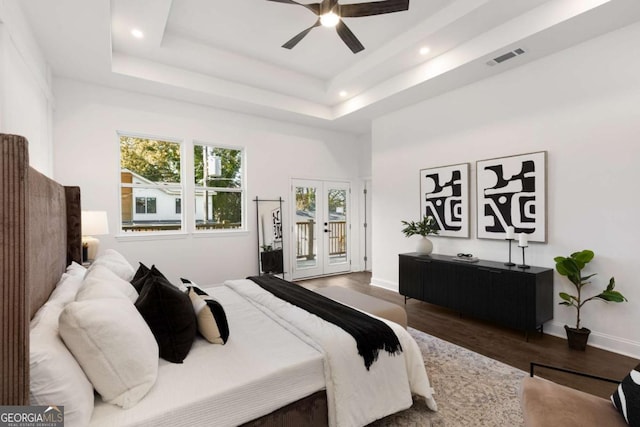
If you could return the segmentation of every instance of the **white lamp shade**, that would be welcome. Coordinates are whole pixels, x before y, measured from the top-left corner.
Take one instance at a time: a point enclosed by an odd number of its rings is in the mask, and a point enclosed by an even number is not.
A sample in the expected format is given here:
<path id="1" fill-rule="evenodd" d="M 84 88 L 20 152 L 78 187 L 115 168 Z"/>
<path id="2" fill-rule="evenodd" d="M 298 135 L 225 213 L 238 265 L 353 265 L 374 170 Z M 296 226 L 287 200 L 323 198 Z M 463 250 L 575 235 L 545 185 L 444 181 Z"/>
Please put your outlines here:
<path id="1" fill-rule="evenodd" d="M 106 211 L 81 211 L 82 232 L 83 238 L 82 237 L 83 247 L 87 248 L 86 258 L 82 261 L 91 261 L 95 259 L 99 248 L 99 240 L 91 236 L 100 235 L 105 235 L 109 233 L 107 215 Z"/>
<path id="2" fill-rule="evenodd" d="M 82 211 L 81 214 L 82 231 L 82 235 L 86 236 L 105 235 L 109 233 L 107 215 L 106 211 Z"/>

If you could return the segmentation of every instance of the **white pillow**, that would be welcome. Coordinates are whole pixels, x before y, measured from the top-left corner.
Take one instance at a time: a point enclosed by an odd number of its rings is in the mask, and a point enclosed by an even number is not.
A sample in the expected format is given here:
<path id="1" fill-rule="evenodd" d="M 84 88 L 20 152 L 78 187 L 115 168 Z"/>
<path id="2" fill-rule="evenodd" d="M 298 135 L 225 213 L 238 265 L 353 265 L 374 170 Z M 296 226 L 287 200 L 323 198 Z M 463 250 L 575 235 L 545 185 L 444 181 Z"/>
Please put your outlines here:
<path id="1" fill-rule="evenodd" d="M 30 330 L 30 405 L 64 405 L 65 425 L 69 427 L 83 427 L 88 425 L 94 408 L 94 392 L 93 387 L 80 366 L 61 339 L 58 333 L 58 317 L 63 308 L 62 304 L 48 303 L 38 311 L 39 322 Z"/>
<path id="2" fill-rule="evenodd" d="M 78 275 L 82 277 L 86 274 L 87 268 L 73 261 L 66 269 L 66 273 L 73 275 Z"/>
<path id="3" fill-rule="evenodd" d="M 64 305 L 75 300 L 76 296 L 83 284 L 83 276 L 64 273 L 49 298 L 48 302 L 55 302 Z"/>
<path id="4" fill-rule="evenodd" d="M 67 305 L 60 316 L 59 325 L 60 335 L 90 380 L 96 390 L 106 402 L 129 408 L 133 406 L 143 398 L 155 383 L 157 377 L 159 356 L 158 346 L 154 337 L 147 325 L 133 304 L 122 299 L 92 299 L 73 302 Z"/>
<path id="5" fill-rule="evenodd" d="M 135 273 L 134 267 L 118 252 L 112 249 L 107 249 L 104 254 L 98 256 L 88 269 L 87 274 L 97 266 L 103 266 L 109 269 L 119 277 L 128 282 L 132 279 Z"/>
<path id="6" fill-rule="evenodd" d="M 59 281 L 46 302 L 35 314 L 30 323 L 30 328 L 32 329 L 37 326 L 42 316 L 47 311 L 43 308 L 52 304 L 58 304 L 63 308 L 68 303 L 74 301 L 80 288 L 81 288 L 83 281 L 82 276 L 72 275 L 67 273 L 63 273 Z M 57 316 L 54 323 L 57 330 Z"/>
<path id="7" fill-rule="evenodd" d="M 83 284 L 77 295 L 76 300 L 82 300 L 100 298 L 126 298 L 133 302 L 137 300 L 138 296 L 137 292 L 131 283 L 122 279 L 105 266 L 101 265 L 97 265 L 88 271 L 84 279 Z"/>

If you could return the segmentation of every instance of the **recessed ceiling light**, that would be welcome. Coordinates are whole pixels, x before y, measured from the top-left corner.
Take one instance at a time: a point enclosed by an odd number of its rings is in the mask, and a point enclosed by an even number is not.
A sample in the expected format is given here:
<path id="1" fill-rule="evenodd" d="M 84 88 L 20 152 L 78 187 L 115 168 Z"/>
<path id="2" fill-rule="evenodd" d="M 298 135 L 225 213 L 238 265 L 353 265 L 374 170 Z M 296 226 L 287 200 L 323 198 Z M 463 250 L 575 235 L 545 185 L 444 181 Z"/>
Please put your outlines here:
<path id="1" fill-rule="evenodd" d="M 343 90 L 339 92 L 339 96 L 344 98 L 345 97 L 348 95 L 348 92 L 344 90 Z"/>
<path id="2" fill-rule="evenodd" d="M 322 26 L 327 27 L 335 27 L 338 23 L 340 19 L 338 15 L 333 12 L 329 12 L 320 16 L 320 21 Z"/>
<path id="3" fill-rule="evenodd" d="M 419 53 L 422 55 L 426 55 L 430 52 L 430 48 L 425 46 L 420 48 Z"/>
<path id="4" fill-rule="evenodd" d="M 131 30 L 131 34 L 136 38 L 140 39 L 144 37 L 144 33 L 139 29 L 135 28 Z"/>

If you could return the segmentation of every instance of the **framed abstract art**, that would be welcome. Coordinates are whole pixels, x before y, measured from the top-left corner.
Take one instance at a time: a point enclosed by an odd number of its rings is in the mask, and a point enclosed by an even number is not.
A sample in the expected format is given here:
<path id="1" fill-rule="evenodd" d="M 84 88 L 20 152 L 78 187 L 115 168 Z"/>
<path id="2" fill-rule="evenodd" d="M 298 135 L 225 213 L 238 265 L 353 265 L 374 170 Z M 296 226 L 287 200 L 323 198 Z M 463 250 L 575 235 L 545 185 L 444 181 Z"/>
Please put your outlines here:
<path id="1" fill-rule="evenodd" d="M 439 228 L 439 236 L 469 238 L 469 163 L 460 164 L 426 169 L 420 169 L 421 218 L 427 216 L 433 216 Z"/>
<path id="2" fill-rule="evenodd" d="M 476 165 L 477 181 L 477 224 L 478 238 L 499 239 L 504 239 L 508 225 L 513 226 L 516 234 L 523 233 L 527 234 L 529 242 L 546 242 L 547 229 L 546 214 L 547 210 L 546 199 L 546 152 L 537 152 L 527 154 L 477 161 Z"/>

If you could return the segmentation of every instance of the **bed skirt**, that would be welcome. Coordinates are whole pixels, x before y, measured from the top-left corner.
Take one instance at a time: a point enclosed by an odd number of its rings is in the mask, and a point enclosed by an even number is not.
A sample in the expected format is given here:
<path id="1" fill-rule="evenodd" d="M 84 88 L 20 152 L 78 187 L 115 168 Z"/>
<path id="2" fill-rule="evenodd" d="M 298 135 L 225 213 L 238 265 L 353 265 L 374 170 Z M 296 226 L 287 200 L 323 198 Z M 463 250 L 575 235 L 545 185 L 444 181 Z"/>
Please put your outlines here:
<path id="1" fill-rule="evenodd" d="M 299 400 L 277 410 L 267 415 L 241 425 L 241 427 L 297 427 L 301 426 L 318 427 L 324 427 L 328 425 L 328 416 L 326 392 L 324 390 L 315 393 L 305 398 Z"/>

